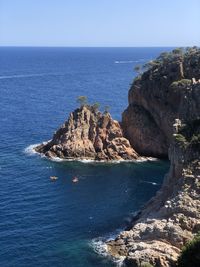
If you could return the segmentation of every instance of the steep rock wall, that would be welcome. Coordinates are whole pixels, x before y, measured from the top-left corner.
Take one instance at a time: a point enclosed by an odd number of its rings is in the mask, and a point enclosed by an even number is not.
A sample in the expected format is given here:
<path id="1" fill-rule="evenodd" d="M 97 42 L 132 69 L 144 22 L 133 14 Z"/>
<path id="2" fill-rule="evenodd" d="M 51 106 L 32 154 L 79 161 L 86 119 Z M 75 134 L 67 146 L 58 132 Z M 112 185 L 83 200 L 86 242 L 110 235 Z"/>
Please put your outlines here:
<path id="1" fill-rule="evenodd" d="M 140 154 L 148 156 L 166 157 L 168 154 L 168 150 L 169 146 L 172 141 L 173 125 L 175 119 L 179 118 L 182 120 L 186 120 L 190 117 L 195 117 L 199 112 L 200 101 L 198 95 L 199 93 L 198 86 L 200 75 L 200 49 L 194 49 L 184 54 L 174 54 L 172 53 L 162 55 L 156 60 L 150 63 L 149 69 L 140 76 L 136 78 L 129 91 L 129 105 L 122 115 L 122 124 L 125 135 L 129 140 L 131 144 L 136 150 Z"/>

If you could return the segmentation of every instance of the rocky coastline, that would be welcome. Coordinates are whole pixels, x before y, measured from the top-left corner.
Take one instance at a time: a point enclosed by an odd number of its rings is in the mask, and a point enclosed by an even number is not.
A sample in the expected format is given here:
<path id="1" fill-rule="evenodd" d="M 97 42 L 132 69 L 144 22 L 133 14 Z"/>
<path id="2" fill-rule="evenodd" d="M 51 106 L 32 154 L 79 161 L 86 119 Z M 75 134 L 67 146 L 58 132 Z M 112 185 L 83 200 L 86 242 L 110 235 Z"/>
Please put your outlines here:
<path id="1" fill-rule="evenodd" d="M 175 131 L 173 144 L 169 148 L 169 157 L 171 164 L 169 172 L 166 176 L 161 189 L 157 192 L 156 196 L 149 201 L 144 208 L 129 226 L 127 230 L 123 232 L 113 240 L 107 242 L 107 252 L 115 258 L 119 258 L 123 257 L 127 266 L 142 266 L 143 263 L 149 263 L 157 267 L 172 267 L 176 266 L 176 262 L 183 246 L 187 241 L 192 239 L 194 235 L 200 231 L 200 160 L 200 145 L 195 143 L 186 142 L 185 144 L 176 139 L 178 133 Z M 175 125 L 174 123 L 174 128 L 181 127 L 181 123 L 178 119 Z M 200 121 L 198 121 L 198 133 L 200 129 Z"/>
<path id="2" fill-rule="evenodd" d="M 125 135 L 139 154 L 162 157 L 168 155 L 170 162 L 170 168 L 169 172 L 165 177 L 162 187 L 157 193 L 155 197 L 151 199 L 132 221 L 128 228 L 113 240 L 107 242 L 107 250 L 109 254 L 115 258 L 123 258 L 126 266 L 136 267 L 148 264 L 157 267 L 175 267 L 182 248 L 191 239 L 200 231 L 200 111 L 200 50 L 197 48 L 192 48 L 186 52 L 178 51 L 174 51 L 168 54 L 165 53 L 152 63 L 148 70 L 140 76 L 136 78 L 129 92 L 129 107 L 124 111 L 122 123 Z"/>
<path id="3" fill-rule="evenodd" d="M 122 122 L 120 123 L 112 119 L 111 115 L 107 112 L 102 113 L 92 106 L 83 105 L 70 114 L 69 119 L 57 130 L 52 139 L 48 143 L 37 146 L 35 150 L 49 158 L 58 157 L 64 159 L 89 159 L 101 161 L 124 160 L 136 160 L 142 157 L 170 158 L 170 169 L 164 180 L 162 187 L 157 193 L 155 197 L 151 199 L 132 221 L 128 228 L 122 232 L 113 240 L 106 241 L 107 252 L 116 259 L 123 258 L 126 265 L 132 267 L 138 267 L 148 263 L 156 267 L 172 267 L 176 266 L 177 259 L 184 244 L 200 231 L 200 79 L 200 48 L 194 47 L 185 50 L 175 49 L 169 53 L 163 53 L 155 60 L 150 62 L 144 66 L 144 71 L 136 77 L 129 91 L 129 105 L 122 115 Z"/>

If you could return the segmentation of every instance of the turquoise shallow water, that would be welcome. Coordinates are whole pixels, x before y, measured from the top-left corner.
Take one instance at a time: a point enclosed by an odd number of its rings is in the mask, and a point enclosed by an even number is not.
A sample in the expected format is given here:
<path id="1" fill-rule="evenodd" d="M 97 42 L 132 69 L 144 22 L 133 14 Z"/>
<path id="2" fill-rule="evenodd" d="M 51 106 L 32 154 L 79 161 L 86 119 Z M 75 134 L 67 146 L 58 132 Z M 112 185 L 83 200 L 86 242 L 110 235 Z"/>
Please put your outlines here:
<path id="1" fill-rule="evenodd" d="M 98 101 L 104 105 L 110 105 L 113 117 L 119 119 L 123 110 L 127 105 L 127 95 L 128 89 L 134 75 L 133 68 L 139 62 L 145 62 L 159 54 L 164 48 L 92 48 L 0 48 L 0 88 L 1 92 L 0 141 L 0 237 L 1 243 L 0 260 L 1 266 L 7 267 L 36 266 L 97 267 L 106 267 L 116 265 L 107 259 L 96 254 L 92 246 L 94 240 L 102 240 L 118 229 L 125 227 L 127 217 L 140 208 L 158 189 L 169 166 L 168 162 L 164 161 L 129 163 L 104 164 L 75 162 L 56 162 L 50 161 L 37 155 L 33 155 L 25 149 L 31 145 L 51 138 L 53 132 L 67 117 L 69 112 L 76 107 L 76 96 L 81 95 L 88 95 L 90 102 Z M 73 184 L 71 180 L 74 175 L 79 176 L 79 183 Z M 50 175 L 55 175 L 59 178 L 55 183 L 49 180 Z"/>

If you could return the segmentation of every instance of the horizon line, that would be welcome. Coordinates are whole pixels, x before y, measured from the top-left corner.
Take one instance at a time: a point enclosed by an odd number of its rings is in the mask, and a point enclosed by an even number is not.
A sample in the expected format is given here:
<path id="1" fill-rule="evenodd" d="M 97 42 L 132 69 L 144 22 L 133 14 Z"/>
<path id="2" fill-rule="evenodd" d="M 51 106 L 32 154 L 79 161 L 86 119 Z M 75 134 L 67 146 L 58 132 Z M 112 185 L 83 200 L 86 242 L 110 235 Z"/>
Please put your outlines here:
<path id="1" fill-rule="evenodd" d="M 187 46 L 176 46 L 172 45 L 168 46 L 135 46 L 56 46 L 40 45 L 42 46 L 36 45 L 37 46 L 31 45 L 0 45 L 0 48 L 4 48 L 2 47 L 9 48 L 7 47 L 12 48 L 12 47 L 15 48 L 170 48 L 179 47 L 184 48 L 188 47 L 192 47 L 195 45 Z"/>

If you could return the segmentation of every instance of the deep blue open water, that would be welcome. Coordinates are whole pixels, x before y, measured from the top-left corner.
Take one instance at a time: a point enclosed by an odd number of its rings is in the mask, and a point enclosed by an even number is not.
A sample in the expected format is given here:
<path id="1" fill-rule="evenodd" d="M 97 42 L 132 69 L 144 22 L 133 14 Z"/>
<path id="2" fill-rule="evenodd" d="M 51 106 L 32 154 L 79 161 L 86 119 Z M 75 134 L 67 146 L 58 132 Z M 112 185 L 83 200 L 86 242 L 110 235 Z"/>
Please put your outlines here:
<path id="1" fill-rule="evenodd" d="M 142 207 L 145 202 L 152 197 L 159 188 L 169 166 L 168 162 L 162 161 L 131 163 L 105 164 L 74 162 L 56 162 L 50 161 L 37 155 L 32 155 L 29 146 L 50 139 L 53 133 L 63 122 L 71 111 L 77 106 L 76 99 L 78 95 L 87 95 L 90 102 L 99 102 L 103 106 L 110 105 L 112 116 L 116 119 L 121 119 L 121 112 L 127 107 L 127 98 L 129 86 L 135 74 L 133 70 L 134 66 L 152 59 L 165 49 L 161 48 L 2 48 L 0 50 L 0 248 L 0 266 L 7 267 L 95 267 L 107 267 L 116 266 L 112 262 L 96 253 L 93 248 L 95 242 L 108 236 L 116 230 L 124 227 L 126 218 L 132 213 Z M 70 181 L 74 175 L 79 176 L 79 183 L 75 184 Z M 53 175 L 58 176 L 58 180 L 54 183 L 48 178 Z"/>

